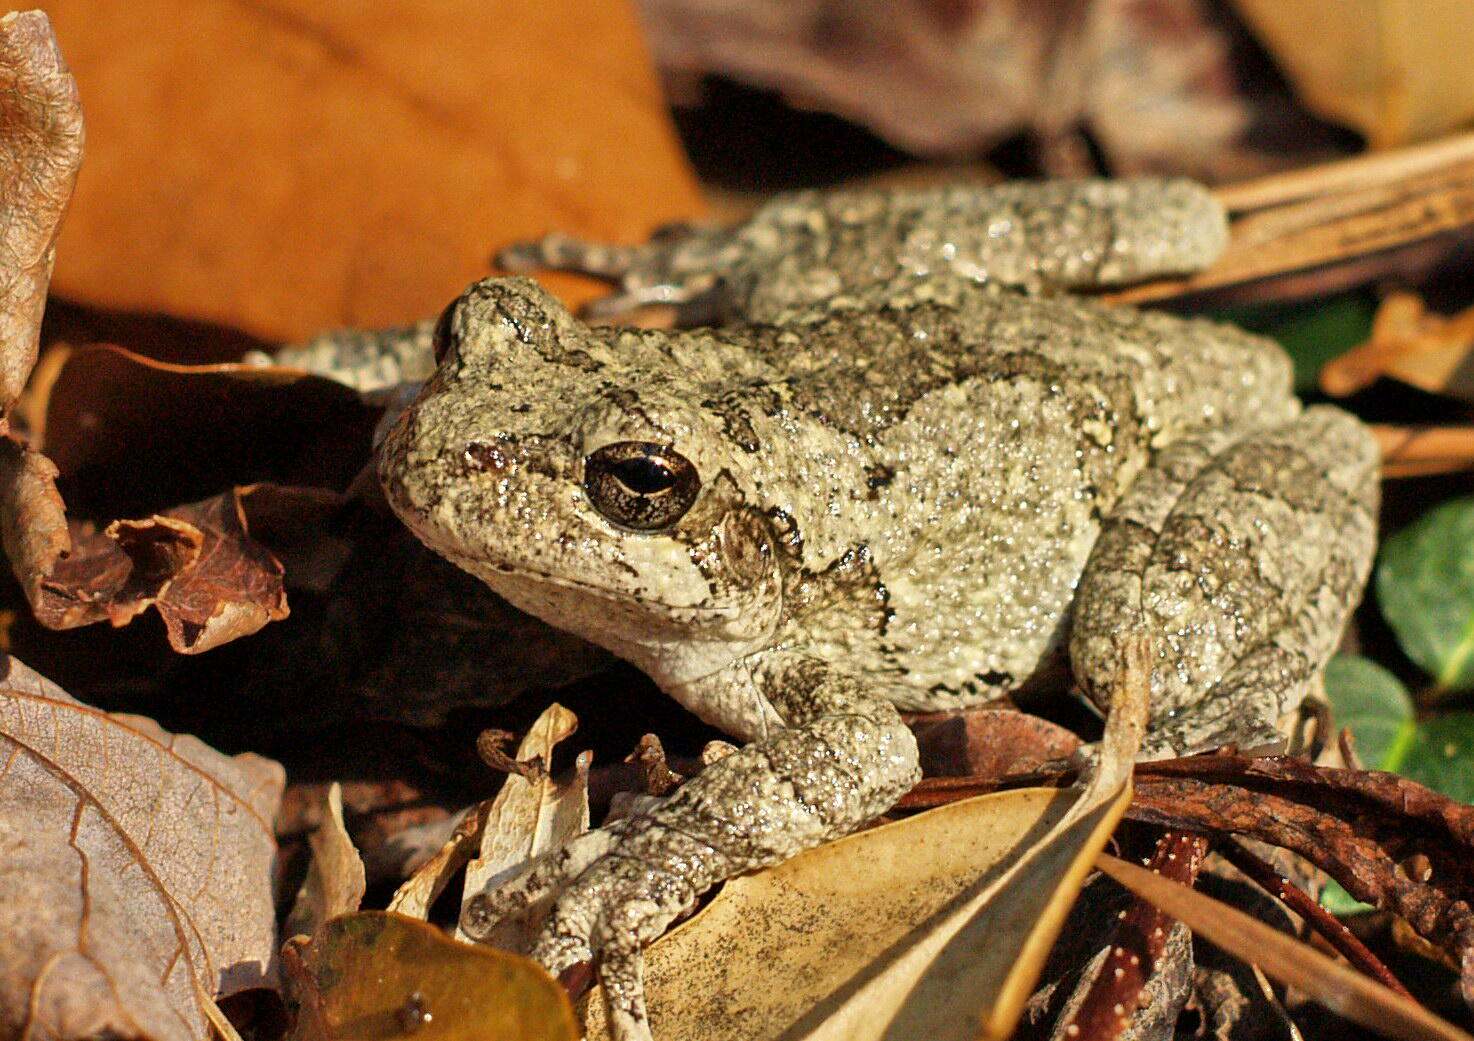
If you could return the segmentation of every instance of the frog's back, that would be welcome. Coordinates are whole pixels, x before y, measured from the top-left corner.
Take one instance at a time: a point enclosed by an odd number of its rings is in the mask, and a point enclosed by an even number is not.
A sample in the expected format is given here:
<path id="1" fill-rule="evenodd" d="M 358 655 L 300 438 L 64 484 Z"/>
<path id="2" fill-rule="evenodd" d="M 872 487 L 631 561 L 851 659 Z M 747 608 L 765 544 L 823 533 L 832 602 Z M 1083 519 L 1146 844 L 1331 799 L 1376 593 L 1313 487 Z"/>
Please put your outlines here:
<path id="1" fill-rule="evenodd" d="M 1024 687 L 1049 671 L 1063 647 L 1074 590 L 1105 515 L 1155 451 L 1178 438 L 1216 430 L 1246 430 L 1287 419 L 1296 411 L 1287 359 L 1272 343 L 1227 327 L 1058 298 L 979 292 L 959 306 L 915 307 L 902 311 L 837 317 L 760 337 L 754 349 L 787 375 L 765 389 L 768 411 L 782 418 L 770 441 L 792 447 L 768 453 L 767 492 L 802 534 L 787 598 L 791 606 L 786 641 L 813 646 L 868 672 L 893 678 L 896 701 L 917 709 L 972 702 Z"/>

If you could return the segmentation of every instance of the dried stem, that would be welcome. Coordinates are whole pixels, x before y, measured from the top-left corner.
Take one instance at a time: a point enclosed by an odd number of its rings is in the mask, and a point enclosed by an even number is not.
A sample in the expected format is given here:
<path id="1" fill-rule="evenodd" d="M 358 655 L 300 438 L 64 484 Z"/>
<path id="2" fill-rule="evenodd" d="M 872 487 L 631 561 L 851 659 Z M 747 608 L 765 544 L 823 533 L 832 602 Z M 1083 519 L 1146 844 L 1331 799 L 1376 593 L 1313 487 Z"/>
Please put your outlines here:
<path id="1" fill-rule="evenodd" d="M 1263 860 L 1236 841 L 1230 840 L 1220 845 L 1217 852 L 1257 884 L 1279 900 L 1303 919 L 1352 965 L 1389 988 L 1409 998 L 1413 997 L 1381 960 L 1371 951 L 1342 923 L 1305 892 Z"/>

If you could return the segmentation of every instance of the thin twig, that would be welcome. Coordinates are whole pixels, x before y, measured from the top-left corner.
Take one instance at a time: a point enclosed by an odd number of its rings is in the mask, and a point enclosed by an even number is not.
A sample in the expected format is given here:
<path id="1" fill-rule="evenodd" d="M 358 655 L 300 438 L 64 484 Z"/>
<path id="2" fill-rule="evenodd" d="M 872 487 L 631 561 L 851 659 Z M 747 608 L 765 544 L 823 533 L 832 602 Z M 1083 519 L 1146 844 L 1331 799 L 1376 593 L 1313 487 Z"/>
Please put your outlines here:
<path id="1" fill-rule="evenodd" d="M 1389 988 L 1411 999 L 1411 995 L 1385 964 L 1344 925 L 1304 891 L 1236 840 L 1230 839 L 1219 846 L 1218 852 L 1238 869 L 1303 919 L 1352 965 Z"/>
<path id="2" fill-rule="evenodd" d="M 1187 278 L 1157 280 L 1104 295 L 1108 301 L 1142 303 L 1199 293 L 1352 261 L 1402 248 L 1474 225 L 1474 135 L 1464 135 L 1430 145 L 1367 156 L 1220 188 L 1214 193 L 1231 212 L 1230 246 L 1212 267 Z"/>

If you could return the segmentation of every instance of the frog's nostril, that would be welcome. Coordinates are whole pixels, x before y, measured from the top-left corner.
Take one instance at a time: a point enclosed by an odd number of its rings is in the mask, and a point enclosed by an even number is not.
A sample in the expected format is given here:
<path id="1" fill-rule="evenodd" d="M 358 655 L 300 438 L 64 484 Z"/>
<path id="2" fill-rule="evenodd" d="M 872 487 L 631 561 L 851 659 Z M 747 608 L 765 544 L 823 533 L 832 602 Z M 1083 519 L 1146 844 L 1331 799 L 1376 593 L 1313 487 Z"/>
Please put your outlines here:
<path id="1" fill-rule="evenodd" d="M 511 460 L 502 445 L 480 441 L 467 442 L 463 452 L 463 457 L 469 469 L 480 472 L 505 470 L 510 468 Z"/>

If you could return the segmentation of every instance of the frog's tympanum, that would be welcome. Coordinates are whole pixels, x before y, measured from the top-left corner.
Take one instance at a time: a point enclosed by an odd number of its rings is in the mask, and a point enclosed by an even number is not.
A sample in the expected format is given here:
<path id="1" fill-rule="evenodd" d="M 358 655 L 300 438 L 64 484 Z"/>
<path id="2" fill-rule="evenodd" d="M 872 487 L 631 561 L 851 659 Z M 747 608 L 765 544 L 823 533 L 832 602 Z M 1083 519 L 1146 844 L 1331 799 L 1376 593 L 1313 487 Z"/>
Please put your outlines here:
<path id="1" fill-rule="evenodd" d="M 658 809 L 591 832 L 470 907 L 467 929 L 553 901 L 533 954 L 551 971 L 594 957 L 622 1031 L 644 1030 L 640 948 L 716 882 L 843 834 L 883 812 L 918 779 L 917 748 L 898 711 L 961 707 L 1037 686 L 1067 663 L 1079 688 L 1102 707 L 1110 700 L 1124 644 L 1144 632 L 1154 648 L 1148 754 L 1160 756 L 1276 737 L 1275 725 L 1314 685 L 1364 584 L 1374 546 L 1378 451 L 1366 428 L 1344 412 L 1297 402 L 1287 359 L 1272 342 L 1220 324 L 1102 305 L 1065 292 L 1191 271 L 1210 263 L 1226 243 L 1225 215 L 1202 188 L 1180 181 L 1089 182 L 782 196 L 735 229 L 670 228 L 642 247 L 598 247 L 556 237 L 512 252 L 510 262 L 587 271 L 615 282 L 618 303 L 698 303 L 717 326 L 678 332 L 586 326 L 526 278 L 478 282 L 446 311 L 435 334 L 440 366 L 385 441 L 380 473 L 393 509 L 423 541 L 526 611 L 631 660 L 682 705 L 747 743 L 684 785 Z"/>

